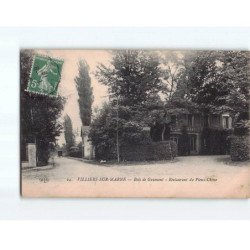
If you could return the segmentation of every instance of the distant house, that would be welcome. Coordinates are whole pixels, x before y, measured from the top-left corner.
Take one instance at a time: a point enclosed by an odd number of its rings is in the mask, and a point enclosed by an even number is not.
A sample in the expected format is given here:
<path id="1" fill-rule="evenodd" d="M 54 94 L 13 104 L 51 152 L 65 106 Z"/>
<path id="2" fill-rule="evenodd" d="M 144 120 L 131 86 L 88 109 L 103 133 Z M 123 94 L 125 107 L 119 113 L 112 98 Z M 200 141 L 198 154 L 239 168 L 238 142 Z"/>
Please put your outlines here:
<path id="1" fill-rule="evenodd" d="M 89 126 L 82 126 L 81 129 L 82 144 L 83 158 L 91 160 L 92 158 L 93 160 L 95 156 L 94 153 L 94 149 L 92 144 L 90 140 L 88 134 L 89 136 L 89 132 L 90 128 Z"/>
<path id="2" fill-rule="evenodd" d="M 149 133 L 153 141 L 160 141 L 171 140 L 176 142 L 178 149 L 180 155 L 180 149 L 185 145 L 188 149 L 188 153 L 193 155 L 206 153 L 209 154 L 225 154 L 227 145 L 225 145 L 227 136 L 230 132 L 233 127 L 233 120 L 228 111 L 220 114 L 211 114 L 203 115 L 200 113 L 191 113 L 187 112 L 184 114 L 180 114 L 172 115 L 167 119 L 166 126 L 163 124 L 159 124 L 152 127 L 144 127 L 143 130 Z M 90 126 L 82 126 L 81 132 L 83 151 L 83 158 L 88 159 L 95 159 L 95 151 L 90 139 L 89 138 L 89 134 Z M 188 138 L 186 144 L 183 141 L 183 128 L 185 128 L 186 134 Z M 208 133 L 204 135 L 204 131 Z M 223 133 L 228 130 L 228 133 Z M 155 137 L 154 132 L 156 135 Z"/>
<path id="3" fill-rule="evenodd" d="M 182 133 L 184 127 L 185 127 L 189 138 L 189 149 L 191 154 L 200 154 L 203 146 L 209 143 L 208 140 L 210 141 L 209 138 L 205 138 L 201 135 L 205 128 L 211 129 L 211 131 L 216 130 L 228 130 L 232 129 L 233 123 L 232 117 L 227 112 L 220 114 L 215 114 L 203 115 L 200 113 L 192 113 L 177 115 L 171 115 L 170 132 L 170 139 L 176 142 L 179 147 L 180 137 Z M 209 135 L 210 137 L 213 135 Z"/>

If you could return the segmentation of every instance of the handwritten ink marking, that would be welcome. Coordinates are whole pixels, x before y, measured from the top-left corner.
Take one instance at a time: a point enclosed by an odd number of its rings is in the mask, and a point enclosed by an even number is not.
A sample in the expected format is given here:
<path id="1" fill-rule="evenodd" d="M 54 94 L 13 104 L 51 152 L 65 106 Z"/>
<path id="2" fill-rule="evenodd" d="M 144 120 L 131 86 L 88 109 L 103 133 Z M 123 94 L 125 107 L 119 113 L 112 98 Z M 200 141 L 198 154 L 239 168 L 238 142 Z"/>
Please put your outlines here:
<path id="1" fill-rule="evenodd" d="M 49 178 L 46 176 L 42 177 L 40 177 L 39 180 L 40 182 L 45 183 L 49 182 Z"/>

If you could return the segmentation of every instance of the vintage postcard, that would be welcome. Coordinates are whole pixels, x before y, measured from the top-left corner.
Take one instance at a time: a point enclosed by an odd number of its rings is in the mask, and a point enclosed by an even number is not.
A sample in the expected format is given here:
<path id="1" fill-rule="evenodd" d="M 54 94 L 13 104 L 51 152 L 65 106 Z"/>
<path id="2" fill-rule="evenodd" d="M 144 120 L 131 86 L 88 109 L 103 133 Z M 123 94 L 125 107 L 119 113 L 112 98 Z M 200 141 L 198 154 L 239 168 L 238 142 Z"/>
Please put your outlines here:
<path id="1" fill-rule="evenodd" d="M 22 49 L 20 53 L 20 134 L 21 176 L 21 195 L 25 197 L 140 197 L 197 198 L 248 198 L 250 194 L 249 127 L 249 85 L 250 55 L 248 51 L 202 50 L 106 50 Z"/>

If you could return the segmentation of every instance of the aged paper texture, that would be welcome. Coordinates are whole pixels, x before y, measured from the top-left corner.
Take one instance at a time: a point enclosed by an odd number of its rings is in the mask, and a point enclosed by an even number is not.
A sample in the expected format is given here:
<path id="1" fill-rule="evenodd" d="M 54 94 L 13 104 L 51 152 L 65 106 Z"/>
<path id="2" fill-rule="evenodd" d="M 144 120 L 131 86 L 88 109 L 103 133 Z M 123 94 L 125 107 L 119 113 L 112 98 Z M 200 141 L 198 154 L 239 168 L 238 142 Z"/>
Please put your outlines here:
<path id="1" fill-rule="evenodd" d="M 250 193 L 249 128 L 249 51 L 179 50 L 85 50 L 27 49 L 20 51 L 20 87 L 21 195 L 25 197 L 145 197 L 192 198 L 248 198 Z"/>

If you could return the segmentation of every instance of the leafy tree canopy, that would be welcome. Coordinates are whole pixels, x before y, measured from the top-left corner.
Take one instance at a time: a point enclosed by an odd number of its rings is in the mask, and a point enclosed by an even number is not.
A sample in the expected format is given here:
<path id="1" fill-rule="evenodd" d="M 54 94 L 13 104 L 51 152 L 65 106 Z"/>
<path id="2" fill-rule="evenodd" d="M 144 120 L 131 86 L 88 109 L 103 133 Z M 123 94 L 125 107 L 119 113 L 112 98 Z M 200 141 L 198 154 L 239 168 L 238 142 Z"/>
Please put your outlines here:
<path id="1" fill-rule="evenodd" d="M 75 146 L 75 137 L 73 133 L 73 130 L 71 118 L 67 115 L 65 115 L 64 120 L 64 133 L 65 137 L 66 145 L 67 150 L 69 151 L 71 147 Z"/>
<path id="2" fill-rule="evenodd" d="M 108 86 L 109 92 L 111 98 L 120 98 L 120 105 L 127 105 L 131 106 L 136 105 L 142 105 L 153 96 L 159 92 L 162 88 L 160 64 L 159 59 L 156 53 L 140 50 L 119 50 L 114 52 L 110 67 L 100 64 L 96 73 L 96 76 L 100 82 L 107 86 Z"/>
<path id="3" fill-rule="evenodd" d="M 22 149 L 26 150 L 25 149 L 26 143 L 36 143 L 37 151 L 38 165 L 46 165 L 48 162 L 50 150 L 54 148 L 56 144 L 56 138 L 60 135 L 62 128 L 62 124 L 60 124 L 59 119 L 65 103 L 65 99 L 60 96 L 53 98 L 47 96 L 43 96 L 36 94 L 30 93 L 26 91 L 33 59 L 34 53 L 30 50 L 22 50 L 20 56 L 20 70 L 21 92 L 21 99 L 20 103 L 21 109 L 21 137 Z"/>

